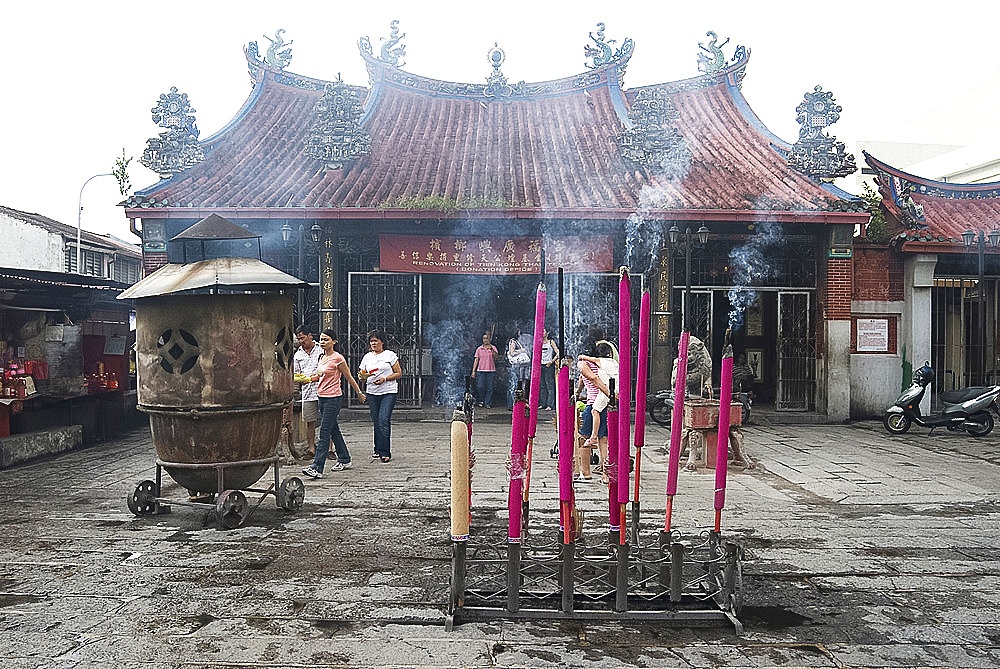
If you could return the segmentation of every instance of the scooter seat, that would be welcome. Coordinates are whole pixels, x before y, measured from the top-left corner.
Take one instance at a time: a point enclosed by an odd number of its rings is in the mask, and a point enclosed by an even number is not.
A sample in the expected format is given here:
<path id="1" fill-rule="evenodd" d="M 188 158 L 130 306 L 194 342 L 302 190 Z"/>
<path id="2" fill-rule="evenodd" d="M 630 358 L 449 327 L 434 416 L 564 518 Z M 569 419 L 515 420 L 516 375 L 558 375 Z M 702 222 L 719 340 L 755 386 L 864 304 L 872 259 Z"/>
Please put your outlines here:
<path id="1" fill-rule="evenodd" d="M 989 387 L 968 387 L 966 388 L 941 392 L 940 399 L 946 404 L 958 404 L 979 396 L 989 390 Z"/>

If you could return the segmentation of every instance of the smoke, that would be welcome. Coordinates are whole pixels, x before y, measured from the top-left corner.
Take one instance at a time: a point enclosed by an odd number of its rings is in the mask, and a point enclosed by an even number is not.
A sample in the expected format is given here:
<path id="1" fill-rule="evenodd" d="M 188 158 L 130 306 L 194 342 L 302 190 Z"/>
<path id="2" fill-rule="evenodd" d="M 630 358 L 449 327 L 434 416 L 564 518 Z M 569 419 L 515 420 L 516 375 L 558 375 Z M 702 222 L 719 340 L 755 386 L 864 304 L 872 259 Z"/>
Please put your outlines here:
<path id="1" fill-rule="evenodd" d="M 626 237 L 625 242 L 624 265 L 629 268 L 631 273 L 638 274 L 644 274 L 654 267 L 655 260 L 662 245 L 663 233 L 663 225 L 658 222 L 649 222 L 641 211 L 630 215 L 626 221 L 625 226 Z"/>
<path id="2" fill-rule="evenodd" d="M 766 252 L 784 244 L 780 223 L 765 221 L 756 224 L 754 234 L 748 237 L 744 244 L 731 250 L 729 256 L 730 261 L 731 287 L 728 294 L 730 304 L 729 327 L 734 331 L 742 327 L 745 310 L 757 300 L 758 292 L 752 287 L 761 285 L 771 276 L 775 269 L 768 264 Z"/>

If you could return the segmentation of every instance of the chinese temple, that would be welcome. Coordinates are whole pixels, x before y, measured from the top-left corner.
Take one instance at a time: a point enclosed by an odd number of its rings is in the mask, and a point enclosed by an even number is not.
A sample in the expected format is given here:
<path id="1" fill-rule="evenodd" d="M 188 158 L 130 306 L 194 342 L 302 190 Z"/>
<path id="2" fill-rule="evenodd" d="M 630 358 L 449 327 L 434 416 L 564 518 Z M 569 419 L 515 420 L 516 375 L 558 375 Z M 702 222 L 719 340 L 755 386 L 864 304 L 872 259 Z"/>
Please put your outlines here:
<path id="1" fill-rule="evenodd" d="M 142 161 L 162 178 L 126 201 L 126 214 L 142 235 L 146 271 L 180 258 L 168 240 L 204 217 L 217 213 L 261 236 L 265 261 L 314 285 L 299 296 L 296 319 L 311 326 L 336 329 L 352 367 L 367 349 L 367 331 L 384 329 L 403 364 L 399 406 L 455 402 L 483 332 L 492 332 L 499 347 L 531 324 L 535 290 L 542 275 L 549 295 L 548 330 L 557 333 L 556 271 L 563 268 L 567 354 L 574 355 L 591 329 L 614 332 L 614 295 L 620 265 L 653 297 L 651 385 L 666 386 L 684 312 L 694 335 L 707 342 L 717 361 L 726 330 L 731 327 L 737 351 L 746 352 L 758 374 L 758 398 L 780 410 L 817 412 L 838 419 L 847 417 L 852 326 L 852 246 L 855 229 L 869 220 L 863 203 L 832 185 L 833 179 L 855 171 L 854 160 L 824 129 L 840 117 L 833 95 L 816 86 L 796 109 L 801 127 L 797 142 L 780 140 L 761 123 L 740 91 L 751 53 L 741 46 L 728 58 L 710 32 L 688 79 L 630 88 L 623 84 L 634 43 L 605 39 L 604 24 L 588 36 L 583 71 L 554 81 L 510 82 L 502 72 L 506 54 L 498 44 L 489 50 L 481 83 L 452 83 L 404 71 L 402 37 L 395 22 L 377 50 L 368 37 L 359 40 L 359 56 L 367 65 L 367 86 L 290 73 L 291 50 L 279 30 L 263 55 L 254 41 L 244 49 L 253 90 L 227 126 L 200 140 L 191 104 L 176 88 L 161 96 L 152 118 L 165 130 L 150 140 Z M 708 229 L 706 244 L 691 232 Z"/>

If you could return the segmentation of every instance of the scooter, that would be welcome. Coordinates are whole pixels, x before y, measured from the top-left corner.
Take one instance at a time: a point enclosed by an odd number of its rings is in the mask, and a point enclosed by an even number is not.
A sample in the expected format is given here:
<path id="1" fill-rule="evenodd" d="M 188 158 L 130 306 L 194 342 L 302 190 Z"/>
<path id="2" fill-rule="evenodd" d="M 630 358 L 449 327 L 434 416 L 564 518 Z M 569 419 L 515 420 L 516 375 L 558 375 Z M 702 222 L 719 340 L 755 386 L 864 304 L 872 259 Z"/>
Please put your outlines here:
<path id="1" fill-rule="evenodd" d="M 674 404 L 674 391 L 671 387 L 647 395 L 647 412 L 651 420 L 661 426 L 670 427 L 671 423 Z M 740 402 L 742 406 L 742 421 L 743 425 L 749 425 L 751 420 L 752 392 L 733 392 L 732 399 Z M 715 397 L 718 397 L 718 389 L 714 389 Z"/>
<path id="2" fill-rule="evenodd" d="M 995 422 L 990 410 L 1000 418 L 1000 408 L 997 401 L 1000 396 L 1000 386 L 972 387 L 944 392 L 939 395 L 945 409 L 938 414 L 922 415 L 919 406 L 928 385 L 933 381 L 934 371 L 926 361 L 923 366 L 914 371 L 912 384 L 900 394 L 892 406 L 887 409 L 883 419 L 884 428 L 892 434 L 902 434 L 908 431 L 913 423 L 933 429 L 944 425 L 949 431 L 965 430 L 969 435 L 978 437 L 987 435 L 993 430 Z"/>

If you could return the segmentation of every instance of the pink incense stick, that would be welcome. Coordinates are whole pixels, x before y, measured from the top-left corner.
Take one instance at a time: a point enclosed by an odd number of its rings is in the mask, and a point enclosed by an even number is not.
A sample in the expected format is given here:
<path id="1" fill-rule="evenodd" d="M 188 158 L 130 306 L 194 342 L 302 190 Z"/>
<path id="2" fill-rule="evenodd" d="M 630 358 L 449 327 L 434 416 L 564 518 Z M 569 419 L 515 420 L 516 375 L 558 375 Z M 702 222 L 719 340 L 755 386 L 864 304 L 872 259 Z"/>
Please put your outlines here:
<path id="1" fill-rule="evenodd" d="M 544 283 L 539 283 L 536 294 L 533 342 L 533 346 L 531 358 L 531 370 L 529 398 L 529 409 L 528 438 L 533 440 L 535 436 L 538 410 L 538 400 L 540 392 L 541 368 L 541 351 L 543 335 L 546 303 L 546 289 Z"/>
<path id="2" fill-rule="evenodd" d="M 720 532 L 721 518 L 721 512 L 724 507 L 727 474 L 729 433 L 732 390 L 732 374 L 733 366 L 732 347 L 727 345 L 725 349 L 721 367 L 721 384 L 715 472 L 714 506 L 715 510 L 715 530 Z"/>
<path id="3" fill-rule="evenodd" d="M 508 500 L 509 521 L 508 526 L 508 543 L 520 543 L 521 535 L 522 493 L 525 474 L 525 456 L 527 445 L 527 419 L 525 413 L 524 400 L 515 403 L 513 411 L 510 464 L 510 478 Z"/>
<path id="4" fill-rule="evenodd" d="M 665 520 L 665 530 L 669 533 L 671 526 L 672 506 L 673 498 L 676 493 L 679 467 L 682 424 L 686 385 L 686 374 L 690 333 L 686 330 L 681 333 L 677 363 L 677 371 L 674 392 L 674 405 L 672 413 L 671 436 L 669 451 L 668 471 L 666 491 L 667 497 Z"/>
<path id="5" fill-rule="evenodd" d="M 619 465 L 618 482 L 618 499 L 620 504 L 627 504 L 629 497 L 631 416 L 630 410 L 631 404 L 630 392 L 631 386 L 631 290 L 628 269 L 622 267 L 619 288 L 619 331 L 618 335 L 619 345 L 618 417 L 618 460 Z"/>
<path id="6" fill-rule="evenodd" d="M 640 307 L 639 334 L 636 370 L 636 388 L 635 395 L 636 401 L 634 435 L 635 451 L 636 451 L 635 462 L 633 501 L 639 501 L 639 494 L 641 459 L 641 450 L 644 445 L 644 435 L 648 370 L 651 295 L 647 291 L 642 294 Z"/>
<path id="7" fill-rule="evenodd" d="M 572 510 L 574 503 L 574 497 L 572 481 L 575 415 L 570 398 L 570 379 L 568 366 L 562 366 L 559 370 L 557 378 L 557 392 L 556 403 L 559 447 L 558 456 L 559 489 L 560 505 L 560 519 L 564 534 L 564 543 L 572 543 Z"/>

